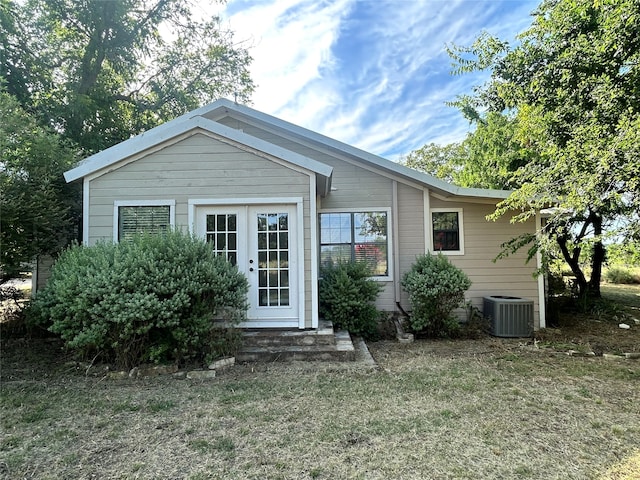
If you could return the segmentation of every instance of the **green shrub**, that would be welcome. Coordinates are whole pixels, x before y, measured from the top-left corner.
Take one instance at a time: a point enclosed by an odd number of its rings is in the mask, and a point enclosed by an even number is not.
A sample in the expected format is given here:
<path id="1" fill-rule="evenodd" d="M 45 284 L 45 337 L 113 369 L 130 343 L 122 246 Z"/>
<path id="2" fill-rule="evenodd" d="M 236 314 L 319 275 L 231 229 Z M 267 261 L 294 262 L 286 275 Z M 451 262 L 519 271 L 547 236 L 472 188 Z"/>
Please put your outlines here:
<path id="1" fill-rule="evenodd" d="M 119 244 L 103 243 L 90 247 L 74 246 L 63 253 L 54 265 L 47 286 L 33 301 L 29 316 L 33 321 L 60 335 L 70 349 L 85 351 L 99 351 L 114 359 L 119 366 L 128 367 L 144 362 L 181 361 L 210 358 L 223 354 L 238 337 L 214 323 L 214 319 L 224 319 L 231 327 L 243 318 L 247 307 L 246 297 L 248 288 L 247 279 L 223 258 L 215 255 L 205 242 L 180 232 L 170 232 L 163 235 L 141 235 Z"/>
<path id="2" fill-rule="evenodd" d="M 332 322 L 335 327 L 345 329 L 354 334 L 369 338 L 377 336 L 377 322 L 379 314 L 373 303 L 382 289 L 381 284 L 370 278 L 371 274 L 370 267 L 365 263 L 357 262 L 355 263 L 344 263 L 333 266 L 330 265 L 322 268 L 319 286 L 319 314 L 326 320 Z"/>
<path id="3" fill-rule="evenodd" d="M 464 303 L 464 292 L 470 287 L 471 283 L 467 276 L 461 270 L 456 267 L 442 254 L 434 255 L 428 253 L 418 257 L 410 270 L 403 277 L 401 284 L 408 294 L 412 309 L 409 321 L 410 326 L 414 331 L 424 333 L 429 336 L 438 337 L 451 336 L 459 327 L 459 323 L 451 312 Z"/>
<path id="4" fill-rule="evenodd" d="M 640 284 L 640 272 L 632 269 L 620 266 L 614 266 L 607 269 L 604 275 L 607 282 L 617 284 Z"/>

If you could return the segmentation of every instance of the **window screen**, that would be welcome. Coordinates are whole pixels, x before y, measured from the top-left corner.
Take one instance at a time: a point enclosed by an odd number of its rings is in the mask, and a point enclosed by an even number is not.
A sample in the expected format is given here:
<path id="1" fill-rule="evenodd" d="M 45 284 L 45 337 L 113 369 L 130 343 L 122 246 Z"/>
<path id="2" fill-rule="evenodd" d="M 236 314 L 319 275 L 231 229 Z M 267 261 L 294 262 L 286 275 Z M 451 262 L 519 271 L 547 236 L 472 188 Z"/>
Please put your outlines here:
<path id="1" fill-rule="evenodd" d="M 118 241 L 126 240 L 137 233 L 144 233 L 157 234 L 167 231 L 170 227 L 170 206 L 120 206 L 118 209 Z"/>

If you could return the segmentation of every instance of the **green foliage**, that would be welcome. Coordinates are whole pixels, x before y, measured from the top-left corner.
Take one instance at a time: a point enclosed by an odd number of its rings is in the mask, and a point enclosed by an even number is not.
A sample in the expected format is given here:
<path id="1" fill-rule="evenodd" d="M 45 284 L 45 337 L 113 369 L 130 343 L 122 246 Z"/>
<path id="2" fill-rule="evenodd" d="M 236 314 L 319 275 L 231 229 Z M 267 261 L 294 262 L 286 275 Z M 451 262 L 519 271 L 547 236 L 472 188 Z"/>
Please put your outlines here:
<path id="1" fill-rule="evenodd" d="M 119 366 L 128 367 L 144 362 L 182 361 L 229 354 L 226 340 L 234 340 L 234 336 L 215 324 L 213 320 L 224 319 L 230 326 L 243 318 L 246 309 L 247 279 L 223 258 L 214 254 L 205 242 L 180 232 L 169 232 L 161 236 L 140 235 L 119 244 L 101 243 L 91 247 L 75 246 L 65 251 L 56 262 L 47 286 L 34 299 L 30 313 L 32 321 L 61 336 L 68 348 L 80 351 L 99 351 L 114 359 Z"/>
<path id="2" fill-rule="evenodd" d="M 362 261 L 353 263 L 343 263 L 335 265 L 328 265 L 322 268 L 319 284 L 319 313 L 325 320 L 331 321 L 336 328 L 343 328 L 356 335 L 360 335 L 366 338 L 371 338 L 377 335 L 377 322 L 379 314 L 373 303 L 382 289 L 381 284 L 371 279 L 371 271 L 368 265 Z"/>
<path id="3" fill-rule="evenodd" d="M 234 97 L 247 102 L 254 87 L 248 73 L 250 55 L 215 16 L 203 17 L 195 12 L 198 3 L 187 0 L 136 0 L 116 1 L 88 0 L 81 2 L 69 0 L 33 0 L 21 2 L 1 0 L 0 8 L 0 38 L 4 47 L 0 53 L 0 71 L 7 83 L 8 91 L 17 97 L 24 107 L 39 114 L 41 124 L 52 125 L 88 152 L 96 152 L 223 96 Z"/>
<path id="4" fill-rule="evenodd" d="M 618 284 L 640 284 L 640 269 L 637 268 L 635 269 L 619 266 L 609 267 L 605 272 L 605 278 L 608 282 Z"/>
<path id="5" fill-rule="evenodd" d="M 624 266 L 640 266 L 640 241 L 638 240 L 621 243 L 615 243 L 607 246 L 607 262 L 609 265 Z"/>
<path id="6" fill-rule="evenodd" d="M 34 118 L 24 111 L 15 98 L 5 92 L 0 85 L 0 283 L 19 276 L 36 256 L 56 253 L 74 234 L 79 207 L 74 209 L 74 203 L 79 197 L 78 189 L 65 183 L 62 173 L 73 164 L 74 158 L 72 150 L 65 145 L 56 134 L 38 126 Z"/>
<path id="7" fill-rule="evenodd" d="M 429 253 L 418 257 L 410 270 L 403 275 L 402 284 L 403 288 L 407 291 L 412 308 L 409 322 L 412 329 L 417 332 L 421 332 L 433 337 L 448 337 L 458 329 L 459 323 L 452 314 L 455 309 L 463 305 L 465 291 L 471 286 L 471 282 L 464 272 L 455 266 L 442 254 L 434 255 Z"/>
<path id="8" fill-rule="evenodd" d="M 483 33 L 471 47 L 454 47 L 449 50 L 456 65 L 453 71 L 460 73 L 489 69 L 492 78 L 471 97 L 462 97 L 459 103 L 468 110 L 507 113 L 514 118 L 513 151 L 524 150 L 531 153 L 527 161 L 516 165 L 511 179 L 517 188 L 509 198 L 499 204 L 494 216 L 517 213 L 513 220 L 524 221 L 551 205 L 557 206 L 548 218 L 546 232 L 557 240 L 563 257 L 572 270 L 582 295 L 600 296 L 600 282 L 605 253 L 602 240 L 608 232 L 635 238 L 640 234 L 640 164 L 637 160 L 640 152 L 640 38 L 636 33 L 640 28 L 640 1 L 544 0 L 534 13 L 532 25 L 520 35 L 515 48 Z M 587 279 L 579 263 L 580 252 L 589 244 L 593 246 L 590 266 L 591 278 Z"/>
<path id="9" fill-rule="evenodd" d="M 402 163 L 408 167 L 427 173 L 437 178 L 457 184 L 459 180 L 458 176 L 464 162 L 467 157 L 467 153 L 463 144 L 455 143 L 443 146 L 433 143 L 425 145 L 419 149 L 412 151 L 403 159 Z"/>
<path id="10" fill-rule="evenodd" d="M 518 143 L 516 119 L 512 116 L 503 115 L 496 112 L 489 112 L 484 115 L 477 114 L 473 120 L 476 124 L 475 130 L 467 135 L 463 142 L 442 146 L 434 144 L 429 144 L 408 154 L 404 161 L 405 165 L 430 174 L 436 177 L 464 187 L 496 189 L 511 189 L 518 186 L 513 176 L 516 170 L 531 160 L 532 152 Z M 461 101 L 453 103 L 463 111 L 467 108 Z"/>

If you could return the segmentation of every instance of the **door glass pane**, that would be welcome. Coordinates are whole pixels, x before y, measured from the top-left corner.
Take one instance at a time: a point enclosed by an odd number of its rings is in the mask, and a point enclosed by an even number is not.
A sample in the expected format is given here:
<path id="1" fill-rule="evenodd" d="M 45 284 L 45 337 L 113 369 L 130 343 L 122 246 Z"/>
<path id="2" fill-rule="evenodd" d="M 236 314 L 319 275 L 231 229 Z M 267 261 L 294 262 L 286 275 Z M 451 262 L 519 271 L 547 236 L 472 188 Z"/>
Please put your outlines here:
<path id="1" fill-rule="evenodd" d="M 269 214 L 268 217 L 268 227 L 269 231 L 277 231 L 278 229 L 278 214 Z"/>
<path id="2" fill-rule="evenodd" d="M 289 224 L 288 213 L 269 213 L 257 213 L 258 257 L 258 276 L 259 280 L 258 297 L 258 305 L 262 307 L 270 307 L 289 306 L 289 264 L 288 260 L 289 236 Z"/>
<path id="3" fill-rule="evenodd" d="M 265 233 L 258 233 L 258 247 L 259 251 L 267 248 L 267 234 Z"/>
<path id="4" fill-rule="evenodd" d="M 224 256 L 230 262 L 235 266 L 237 263 L 237 220 L 235 214 L 211 214 L 206 216 L 206 238 L 211 247 L 216 254 Z"/>
<path id="5" fill-rule="evenodd" d="M 280 249 L 287 249 L 288 247 L 288 232 L 284 232 L 279 234 L 279 245 Z"/>
<path id="6" fill-rule="evenodd" d="M 218 233 L 217 235 L 216 248 L 221 251 L 226 249 L 226 234 L 224 233 Z"/>
<path id="7" fill-rule="evenodd" d="M 226 231 L 226 215 L 217 215 L 217 230 L 220 231 Z"/>
<path id="8" fill-rule="evenodd" d="M 278 246 L 278 237 L 277 233 L 269 233 L 269 248 L 273 250 L 277 250 Z"/>
<path id="9" fill-rule="evenodd" d="M 285 288 L 281 288 L 283 289 L 280 289 L 280 305 L 283 306 L 288 306 L 289 304 L 289 289 Z"/>

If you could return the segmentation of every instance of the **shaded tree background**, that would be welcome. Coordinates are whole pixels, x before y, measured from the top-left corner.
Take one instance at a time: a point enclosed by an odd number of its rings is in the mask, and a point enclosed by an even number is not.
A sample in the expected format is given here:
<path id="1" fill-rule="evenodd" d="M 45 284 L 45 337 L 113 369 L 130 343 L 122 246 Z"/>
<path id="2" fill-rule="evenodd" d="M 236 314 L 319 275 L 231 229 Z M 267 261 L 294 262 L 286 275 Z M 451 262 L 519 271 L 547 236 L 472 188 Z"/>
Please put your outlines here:
<path id="1" fill-rule="evenodd" d="M 65 187 L 62 172 L 71 165 L 69 158 L 81 158 L 97 152 L 223 96 L 247 103 L 254 88 L 248 70 L 251 58 L 245 45 L 236 42 L 231 31 L 224 29 L 215 15 L 200 19 L 194 16 L 195 6 L 201 11 L 207 6 L 188 0 L 27 0 L 23 2 L 0 0 L 0 86 L 3 92 L 2 117 L 16 124 L 2 124 L 4 136 L 0 160 L 3 185 L 1 212 L 3 252 L 11 245 L 12 255 L 28 263 L 36 253 L 48 253 L 53 250 L 53 236 L 40 230 L 33 242 L 36 231 L 21 225 L 18 212 L 29 210 L 32 224 L 58 226 L 59 236 L 64 236 L 69 222 L 78 225 L 80 194 Z M 3 280 L 13 270 L 4 254 L 1 267 Z M 37 216 L 36 203 L 42 213 Z"/>
<path id="2" fill-rule="evenodd" d="M 637 239 L 640 234 L 640 160 L 640 13 L 640 0 L 544 0 L 533 14 L 532 25 L 518 37 L 518 45 L 512 46 L 486 33 L 481 34 L 470 47 L 450 46 L 455 75 L 488 69 L 491 78 L 469 95 L 460 96 L 454 104 L 478 127 L 463 143 L 465 154 L 458 164 L 455 179 L 468 186 L 487 186 L 491 184 L 515 189 L 510 197 L 499 204 L 493 218 L 516 211 L 514 220 L 523 221 L 535 215 L 537 211 L 552 206 L 544 233 L 553 238 L 575 277 L 581 296 L 600 297 L 600 286 L 607 236 Z M 587 272 L 579 261 L 586 251 L 591 257 Z M 506 247 L 520 247 L 530 239 L 517 239 Z"/>
<path id="3" fill-rule="evenodd" d="M 247 69 L 252 58 L 241 44 L 234 43 L 233 33 L 222 28 L 217 17 L 201 20 L 194 18 L 192 4 L 187 0 L 81 0 L 29 0 L 23 4 L 6 0 L 1 0 L 0 21 L 4 48 L 0 56 L 0 63 L 8 92 L 16 97 L 24 107 L 43 122 L 76 143 L 87 153 L 94 153 L 223 96 L 234 96 L 240 101 L 247 102 L 254 88 Z"/>
<path id="4" fill-rule="evenodd" d="M 77 197 L 78 189 L 76 185 L 65 184 L 62 174 L 74 162 L 74 152 L 59 136 L 38 125 L 34 118 L 26 113 L 15 98 L 0 89 L 0 284 L 10 279 L 19 277 L 25 268 L 25 264 L 38 255 L 53 254 L 73 236 L 79 206 L 74 201 Z"/>

